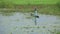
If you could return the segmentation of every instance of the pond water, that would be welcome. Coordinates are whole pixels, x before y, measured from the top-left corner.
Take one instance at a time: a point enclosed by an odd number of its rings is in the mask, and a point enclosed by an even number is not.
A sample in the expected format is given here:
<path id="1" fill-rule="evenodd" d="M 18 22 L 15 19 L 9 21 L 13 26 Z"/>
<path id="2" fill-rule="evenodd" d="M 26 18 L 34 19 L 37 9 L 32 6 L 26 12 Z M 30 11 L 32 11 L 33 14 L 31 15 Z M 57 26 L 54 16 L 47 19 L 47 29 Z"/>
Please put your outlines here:
<path id="1" fill-rule="evenodd" d="M 52 33 L 48 30 L 55 30 L 53 29 L 58 28 L 59 30 L 60 26 L 60 16 L 47 15 L 42 14 L 38 14 L 39 16 L 39 18 L 37 18 L 37 25 L 35 25 L 34 18 L 34 17 L 29 14 L 31 13 L 21 13 L 15 12 L 17 13 L 13 13 L 13 15 L 9 16 L 2 16 L 4 15 L 0 14 L 0 34 L 50 34 Z"/>

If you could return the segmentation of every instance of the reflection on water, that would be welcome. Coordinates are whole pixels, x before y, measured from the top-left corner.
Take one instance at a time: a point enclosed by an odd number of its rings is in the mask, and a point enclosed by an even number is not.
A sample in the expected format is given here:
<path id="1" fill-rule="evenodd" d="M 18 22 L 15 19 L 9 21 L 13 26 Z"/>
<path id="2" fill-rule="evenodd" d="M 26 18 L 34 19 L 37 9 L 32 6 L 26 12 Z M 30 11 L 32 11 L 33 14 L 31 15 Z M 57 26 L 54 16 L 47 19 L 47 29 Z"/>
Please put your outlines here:
<path id="1" fill-rule="evenodd" d="M 50 34 L 52 33 L 48 30 L 53 30 L 55 28 L 60 28 L 60 24 L 59 26 L 60 22 L 60 18 L 59 20 L 60 17 L 58 16 L 49 15 L 39 14 L 39 18 L 37 18 L 37 25 L 35 25 L 34 21 L 34 17 L 30 16 L 30 13 L 19 13 L 17 12 L 12 15 L 8 16 L 2 16 L 4 15 L 0 14 L 0 34 Z M 7 15 L 9 15 L 8 13 Z"/>

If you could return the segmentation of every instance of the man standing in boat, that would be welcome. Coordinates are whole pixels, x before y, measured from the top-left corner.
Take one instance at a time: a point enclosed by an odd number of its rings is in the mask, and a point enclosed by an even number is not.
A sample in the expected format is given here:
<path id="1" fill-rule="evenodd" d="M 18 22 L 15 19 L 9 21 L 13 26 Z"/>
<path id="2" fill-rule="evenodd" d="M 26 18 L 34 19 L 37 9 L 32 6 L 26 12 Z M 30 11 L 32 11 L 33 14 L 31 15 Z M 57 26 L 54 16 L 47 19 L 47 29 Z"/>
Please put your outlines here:
<path id="1" fill-rule="evenodd" d="M 35 22 L 34 20 L 36 26 L 37 24 L 37 18 L 39 18 L 37 10 L 37 8 L 34 9 L 34 13 L 35 14 L 31 13 L 32 14 L 30 15 L 35 17 Z"/>
<path id="2" fill-rule="evenodd" d="M 34 11 L 34 13 L 31 13 L 31 16 L 33 16 L 37 18 L 39 18 L 37 10 L 37 8 L 35 8 Z"/>

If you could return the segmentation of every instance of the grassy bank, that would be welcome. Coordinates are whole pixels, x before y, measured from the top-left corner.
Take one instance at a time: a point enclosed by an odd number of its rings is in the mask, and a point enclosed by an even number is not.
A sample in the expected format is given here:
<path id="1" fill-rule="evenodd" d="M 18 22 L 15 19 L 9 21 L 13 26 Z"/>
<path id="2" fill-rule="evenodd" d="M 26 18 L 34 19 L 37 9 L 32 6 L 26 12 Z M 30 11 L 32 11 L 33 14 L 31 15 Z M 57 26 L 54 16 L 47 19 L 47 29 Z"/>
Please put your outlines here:
<path id="1" fill-rule="evenodd" d="M 55 5 L 21 5 L 19 6 L 15 7 L 17 8 L 9 9 L 0 9 L 0 12 L 5 13 L 10 13 L 14 12 L 12 13 L 17 12 L 24 12 L 22 13 L 28 12 L 26 13 L 30 12 L 33 12 L 35 7 L 37 8 L 38 12 L 38 13 L 43 14 L 55 15 L 59 15 L 60 17 L 60 9 Z"/>

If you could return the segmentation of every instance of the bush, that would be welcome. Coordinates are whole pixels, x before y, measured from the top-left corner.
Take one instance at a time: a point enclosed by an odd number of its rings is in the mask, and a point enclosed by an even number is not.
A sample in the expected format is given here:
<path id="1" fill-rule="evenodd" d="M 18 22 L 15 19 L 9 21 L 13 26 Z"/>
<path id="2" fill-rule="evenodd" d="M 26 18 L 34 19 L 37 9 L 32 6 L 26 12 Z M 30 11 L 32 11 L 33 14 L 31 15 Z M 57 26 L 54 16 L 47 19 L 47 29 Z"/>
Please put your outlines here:
<path id="1" fill-rule="evenodd" d="M 60 2 L 57 2 L 56 6 L 60 9 Z"/>

